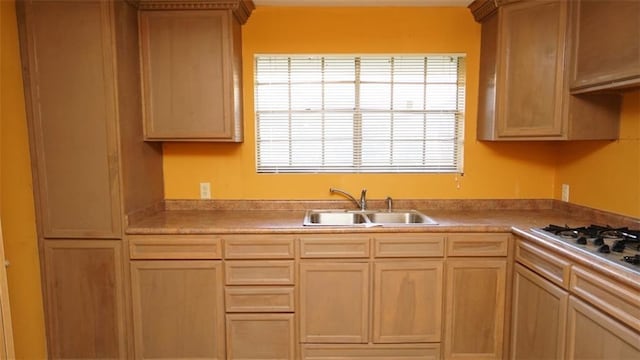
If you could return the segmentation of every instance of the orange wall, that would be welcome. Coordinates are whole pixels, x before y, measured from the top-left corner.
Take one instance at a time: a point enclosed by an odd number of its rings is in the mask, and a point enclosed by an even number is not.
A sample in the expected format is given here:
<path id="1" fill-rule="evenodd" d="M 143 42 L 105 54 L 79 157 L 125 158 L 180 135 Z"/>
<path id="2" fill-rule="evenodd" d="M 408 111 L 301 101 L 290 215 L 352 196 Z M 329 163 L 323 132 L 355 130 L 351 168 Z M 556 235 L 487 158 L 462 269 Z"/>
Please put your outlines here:
<path id="1" fill-rule="evenodd" d="M 243 28 L 244 102 L 245 141 L 241 144 L 200 144 L 168 143 L 164 145 L 164 175 L 166 199 L 193 199 L 199 196 L 199 182 L 211 182 L 213 199 L 329 199 L 328 188 L 334 186 L 355 192 L 364 187 L 368 188 L 371 198 L 383 198 L 388 195 L 398 198 L 551 198 L 553 194 L 555 169 L 554 146 L 549 143 L 483 143 L 476 141 L 476 123 L 480 35 L 480 25 L 474 21 L 467 8 L 294 8 L 262 7 L 256 10 Z M 396 175 L 374 174 L 255 174 L 255 136 L 253 102 L 253 58 L 255 54 L 274 53 L 436 53 L 459 52 L 467 54 L 467 94 L 465 135 L 464 176 L 453 174 L 412 174 Z"/>
<path id="2" fill-rule="evenodd" d="M 306 199 L 327 198 L 328 186 L 338 186 L 354 191 L 366 186 L 374 199 L 389 195 L 400 198 L 560 198 L 560 185 L 567 182 L 571 187 L 571 202 L 640 218 L 640 91 L 627 94 L 624 100 L 620 141 L 611 142 L 531 143 L 482 143 L 475 140 L 475 129 L 479 40 L 479 25 L 474 22 L 466 9 L 295 9 L 261 8 L 256 10 L 243 30 L 245 62 L 245 121 L 246 139 L 243 144 L 165 144 L 165 181 L 167 198 L 197 198 L 199 181 L 211 181 L 214 198 L 257 199 Z M 466 52 L 468 77 L 466 126 L 465 175 L 255 175 L 252 74 L 253 54 L 270 52 L 378 52 Z M 15 18 L 14 1 L 0 0 L 0 215 L 2 219 L 5 252 L 12 265 L 8 268 L 8 277 L 16 356 L 25 359 L 45 359 L 44 327 L 26 121 Z M 606 175 L 592 176 L 595 170 Z"/>
<path id="3" fill-rule="evenodd" d="M 640 90 L 624 94 L 620 128 L 620 139 L 613 142 L 572 142 L 559 144 L 558 151 L 559 160 L 555 184 L 554 198 L 561 199 L 561 184 L 568 184 L 570 188 L 570 202 L 630 216 L 640 218 Z"/>
<path id="4" fill-rule="evenodd" d="M 12 321 L 16 357 L 20 359 L 42 359 L 46 358 L 44 331 L 44 319 L 41 293 L 34 204 L 32 187 L 26 119 L 19 53 L 14 0 L 0 0 L 0 216 L 2 221 L 5 255 L 10 264 L 7 270 Z"/>

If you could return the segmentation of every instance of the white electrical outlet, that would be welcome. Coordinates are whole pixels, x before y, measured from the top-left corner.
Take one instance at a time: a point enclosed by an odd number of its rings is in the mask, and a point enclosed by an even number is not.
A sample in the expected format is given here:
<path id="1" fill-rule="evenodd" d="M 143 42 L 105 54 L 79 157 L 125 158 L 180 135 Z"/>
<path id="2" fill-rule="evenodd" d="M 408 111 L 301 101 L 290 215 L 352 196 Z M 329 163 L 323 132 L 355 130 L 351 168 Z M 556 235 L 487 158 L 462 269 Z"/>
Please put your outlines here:
<path id="1" fill-rule="evenodd" d="M 561 191 L 561 197 L 562 201 L 567 202 L 569 201 L 569 198 L 570 188 L 568 184 L 562 184 Z"/>
<path id="2" fill-rule="evenodd" d="M 208 182 L 201 182 L 200 185 L 200 199 L 211 199 L 211 190 L 210 183 Z"/>

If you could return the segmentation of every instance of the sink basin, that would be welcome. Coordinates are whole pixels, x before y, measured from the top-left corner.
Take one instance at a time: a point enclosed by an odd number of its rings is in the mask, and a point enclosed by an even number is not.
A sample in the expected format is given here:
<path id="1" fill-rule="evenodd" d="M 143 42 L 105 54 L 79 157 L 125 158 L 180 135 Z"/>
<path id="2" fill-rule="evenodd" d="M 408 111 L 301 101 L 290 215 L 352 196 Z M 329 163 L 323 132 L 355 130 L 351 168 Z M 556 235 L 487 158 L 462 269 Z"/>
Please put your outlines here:
<path id="1" fill-rule="evenodd" d="M 335 211 L 331 210 L 311 210 L 307 212 L 304 221 L 304 225 L 316 225 L 337 226 L 360 225 L 364 225 L 369 222 L 364 213 L 358 212 Z"/>
<path id="2" fill-rule="evenodd" d="M 306 226 L 381 226 L 414 225 L 438 225 L 434 220 L 418 211 L 414 210 L 374 211 L 357 211 L 335 210 L 308 210 L 302 224 Z"/>
<path id="3" fill-rule="evenodd" d="M 372 223 L 383 224 L 407 224 L 405 225 L 413 224 L 436 225 L 437 223 L 433 220 L 425 215 L 415 210 L 400 210 L 391 212 L 385 211 L 368 213 L 367 216 Z"/>

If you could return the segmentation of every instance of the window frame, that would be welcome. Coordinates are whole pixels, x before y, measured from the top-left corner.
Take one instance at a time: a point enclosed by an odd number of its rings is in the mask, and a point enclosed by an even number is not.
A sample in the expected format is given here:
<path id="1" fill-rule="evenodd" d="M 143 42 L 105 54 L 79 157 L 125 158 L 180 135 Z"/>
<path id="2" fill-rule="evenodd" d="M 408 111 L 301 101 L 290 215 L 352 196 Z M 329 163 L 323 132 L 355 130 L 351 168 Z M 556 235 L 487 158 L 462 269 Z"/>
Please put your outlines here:
<path id="1" fill-rule="evenodd" d="M 466 106 L 466 53 L 431 53 L 427 54 L 289 54 L 254 54 L 254 84 L 256 173 L 351 173 L 355 174 L 366 173 L 392 174 L 413 173 L 425 174 L 436 173 L 462 173 L 464 164 L 464 145 Z M 259 111 L 259 86 L 267 84 L 259 82 L 259 61 L 265 58 L 288 58 L 288 89 L 289 143 L 294 141 L 291 134 L 291 114 L 296 113 L 291 106 L 291 59 L 321 59 L 323 63 L 321 74 L 322 96 L 323 105 L 320 109 L 301 111 L 307 114 L 320 113 L 324 124 L 324 76 L 325 72 L 324 61 L 328 58 L 353 58 L 355 66 L 354 93 L 354 106 L 352 114 L 353 155 L 353 164 L 344 167 L 319 164 L 309 166 L 291 165 L 292 145 L 288 145 L 289 165 L 281 166 L 260 166 L 261 154 L 260 115 L 267 111 Z M 367 166 L 362 164 L 363 150 L 362 145 L 365 141 L 363 139 L 362 119 L 363 113 L 372 113 L 370 109 L 364 111 L 361 105 L 361 89 L 362 77 L 360 73 L 361 67 L 359 63 L 362 59 L 389 58 L 392 64 L 396 59 L 423 57 L 425 62 L 424 81 L 416 83 L 424 87 L 425 97 L 424 108 L 419 111 L 407 111 L 411 113 L 420 113 L 424 115 L 424 128 L 428 124 L 427 115 L 438 113 L 453 113 L 453 120 L 449 120 L 453 129 L 453 135 L 450 141 L 453 149 L 450 154 L 452 158 L 451 164 L 446 166 L 440 166 L 428 163 L 426 156 L 423 156 L 423 164 L 419 166 L 414 165 L 406 166 L 393 165 L 393 159 L 386 165 Z M 448 58 L 455 59 L 456 75 L 455 110 L 427 110 L 427 88 L 432 82 L 427 81 L 428 69 L 427 63 L 429 58 Z M 395 110 L 391 104 L 390 109 L 380 110 L 381 113 L 389 113 L 392 128 L 394 117 L 403 113 L 403 110 Z M 393 80 L 397 74 L 392 65 L 391 79 L 388 83 L 393 92 L 394 86 L 400 83 Z M 429 141 L 426 129 L 425 134 L 421 139 L 422 143 L 426 145 Z M 391 145 L 400 141 L 391 137 L 388 141 Z M 388 156 L 394 157 L 393 149 Z"/>

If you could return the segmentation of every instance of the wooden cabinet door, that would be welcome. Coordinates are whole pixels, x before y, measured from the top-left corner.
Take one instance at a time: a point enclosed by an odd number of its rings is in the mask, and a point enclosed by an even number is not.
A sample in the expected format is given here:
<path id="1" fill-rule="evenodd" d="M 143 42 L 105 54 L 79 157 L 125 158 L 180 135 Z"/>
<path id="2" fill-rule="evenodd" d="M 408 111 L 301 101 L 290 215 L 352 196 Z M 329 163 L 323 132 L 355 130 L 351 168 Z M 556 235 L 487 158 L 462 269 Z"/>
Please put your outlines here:
<path id="1" fill-rule="evenodd" d="M 140 11 L 140 34 L 143 94 L 143 113 L 145 140 L 186 140 L 191 139 L 227 141 L 241 141 L 239 120 L 234 107 L 234 94 L 234 86 L 240 86 L 241 81 L 234 85 L 234 65 L 232 36 L 240 36 L 233 33 L 231 11 L 223 10 L 194 10 L 148 11 Z"/>
<path id="2" fill-rule="evenodd" d="M 497 81 L 498 117 L 497 131 L 499 137 L 554 136 L 562 136 L 562 100 L 564 57 L 564 46 L 566 34 L 567 3 L 560 1 L 525 1 L 500 7 L 500 33 L 498 51 L 498 70 Z"/>
<path id="3" fill-rule="evenodd" d="M 43 244 L 44 248 L 44 264 L 45 302 L 47 318 L 48 351 L 51 358 L 58 359 L 126 359 L 126 346 L 124 320 L 124 308 L 121 241 L 115 240 L 45 240 Z"/>
<path id="4" fill-rule="evenodd" d="M 640 334 L 621 324 L 610 317 L 572 296 L 569 301 L 568 310 L 567 345 L 566 359 L 572 360 L 577 359 L 640 359 Z"/>
<path id="5" fill-rule="evenodd" d="M 227 359 L 241 359 L 270 360 L 274 359 L 295 360 L 295 333 L 294 314 L 228 314 L 226 319 L 227 339 Z"/>
<path id="6" fill-rule="evenodd" d="M 383 262 L 374 263 L 373 343 L 401 343 L 440 342 L 443 287 L 443 267 L 442 260 L 424 260 L 422 261 Z"/>
<path id="7" fill-rule="evenodd" d="M 300 286 L 300 337 L 302 343 L 368 343 L 369 313 L 369 264 L 364 262 L 300 262 Z"/>
<path id="8" fill-rule="evenodd" d="M 558 287 L 521 265 L 516 263 L 513 284 L 511 342 L 511 350 L 510 359 L 516 360 L 521 359 L 560 359 L 564 357 L 565 341 L 565 329 L 567 312 L 568 292 Z"/>
<path id="9" fill-rule="evenodd" d="M 131 278 L 135 344 L 135 358 L 140 359 L 158 359 L 163 358 L 186 359 L 225 359 L 224 337 L 224 314 L 222 265 L 220 261 L 192 261 L 131 261 Z"/>
<path id="10" fill-rule="evenodd" d="M 506 260 L 464 259 L 447 260 L 446 273 L 446 286 L 445 337 L 444 341 L 445 345 L 444 358 L 449 359 L 463 358 L 484 359 L 502 359 L 503 335 L 505 312 Z"/>
<path id="11" fill-rule="evenodd" d="M 571 2 L 573 37 L 573 58 L 571 89 L 580 91 L 632 86 L 640 86 L 640 1 L 594 1 L 576 0 Z"/>
<path id="12" fill-rule="evenodd" d="M 120 191 L 116 126 L 115 74 L 111 2 L 88 0 L 84 1 L 17 1 L 23 48 L 27 110 L 31 137 L 30 142 L 34 168 L 34 184 L 38 213 L 43 236 L 47 238 L 121 238 Z"/>

